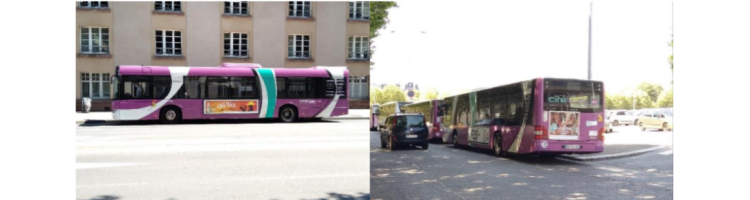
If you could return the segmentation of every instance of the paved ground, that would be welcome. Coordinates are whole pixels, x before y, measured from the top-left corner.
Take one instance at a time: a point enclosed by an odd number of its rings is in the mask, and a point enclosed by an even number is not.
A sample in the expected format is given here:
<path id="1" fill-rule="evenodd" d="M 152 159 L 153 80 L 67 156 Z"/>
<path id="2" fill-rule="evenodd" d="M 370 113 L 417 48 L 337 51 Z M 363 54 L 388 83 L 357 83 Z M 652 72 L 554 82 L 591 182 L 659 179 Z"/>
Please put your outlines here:
<path id="1" fill-rule="evenodd" d="M 448 144 L 432 144 L 428 151 L 417 147 L 402 150 L 388 151 L 380 148 L 379 133 L 370 132 L 370 174 L 371 198 L 376 199 L 673 199 L 672 153 L 667 149 L 652 152 L 633 157 L 602 161 L 578 162 L 559 159 L 545 159 L 534 156 L 513 156 L 505 158 L 494 157 L 489 151 L 471 150 L 455 148 Z M 631 138 L 625 134 L 620 138 Z"/>
<path id="2" fill-rule="evenodd" d="M 85 199 L 280 199 L 369 198 L 368 151 L 367 120 L 330 121 L 287 124 L 283 123 L 222 121 L 198 122 L 179 125 L 164 125 L 146 122 L 128 123 L 84 124 L 76 128 L 76 199 Z"/>

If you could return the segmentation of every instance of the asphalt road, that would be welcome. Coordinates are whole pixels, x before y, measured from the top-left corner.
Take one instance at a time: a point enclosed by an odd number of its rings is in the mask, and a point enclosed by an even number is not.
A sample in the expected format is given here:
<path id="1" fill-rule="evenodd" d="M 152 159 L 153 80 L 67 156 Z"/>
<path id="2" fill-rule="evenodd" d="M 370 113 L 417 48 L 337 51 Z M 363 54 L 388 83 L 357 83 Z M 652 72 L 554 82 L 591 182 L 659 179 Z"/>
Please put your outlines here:
<path id="1" fill-rule="evenodd" d="M 455 148 L 448 144 L 431 144 L 429 150 L 423 150 L 419 147 L 389 151 L 380 148 L 379 132 L 370 132 L 370 182 L 372 199 L 593 199 L 673 199 L 673 186 L 672 155 L 668 148 L 634 157 L 611 160 L 584 162 L 577 162 L 558 159 L 546 159 L 533 156 L 512 156 L 504 158 L 495 157 L 488 151 Z"/>
<path id="2" fill-rule="evenodd" d="M 76 127 L 76 199 L 118 200 L 123 199 L 290 199 L 369 198 L 368 151 L 367 120 L 341 120 L 287 124 L 283 123 L 222 121 L 199 122 L 177 125 L 164 125 L 156 123 L 86 124 Z"/>

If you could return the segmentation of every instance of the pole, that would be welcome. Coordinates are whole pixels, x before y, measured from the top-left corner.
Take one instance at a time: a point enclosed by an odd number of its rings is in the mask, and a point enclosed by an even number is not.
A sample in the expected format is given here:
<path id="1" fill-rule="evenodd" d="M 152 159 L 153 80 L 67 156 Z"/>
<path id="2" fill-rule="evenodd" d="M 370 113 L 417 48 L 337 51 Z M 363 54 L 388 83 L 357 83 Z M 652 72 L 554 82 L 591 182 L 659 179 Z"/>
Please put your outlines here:
<path id="1" fill-rule="evenodd" d="M 591 52 L 592 46 L 591 48 L 592 42 L 591 43 L 592 29 L 592 18 L 593 2 L 590 2 L 590 6 L 589 25 L 589 35 L 588 58 L 588 80 L 591 80 Z"/>

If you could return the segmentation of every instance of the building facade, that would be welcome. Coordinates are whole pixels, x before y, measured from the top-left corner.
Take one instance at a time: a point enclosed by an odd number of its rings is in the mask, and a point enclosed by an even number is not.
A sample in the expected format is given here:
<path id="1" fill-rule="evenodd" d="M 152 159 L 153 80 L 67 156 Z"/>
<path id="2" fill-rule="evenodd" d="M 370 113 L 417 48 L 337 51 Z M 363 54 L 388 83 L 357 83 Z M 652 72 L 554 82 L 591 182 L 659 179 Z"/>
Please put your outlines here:
<path id="1" fill-rule="evenodd" d="M 109 77 L 114 74 L 115 66 L 122 65 L 179 66 L 196 66 L 215 67 L 225 63 L 259 63 L 265 68 L 306 68 L 314 66 L 347 66 L 349 71 L 349 88 L 350 108 L 368 108 L 369 94 L 369 2 L 312 2 L 304 1 L 282 2 L 249 2 L 245 1 L 223 2 L 182 2 L 176 1 L 134 2 L 76 1 L 76 109 L 81 110 L 81 99 L 87 97 L 92 99 L 92 110 L 110 110 L 112 90 Z"/>

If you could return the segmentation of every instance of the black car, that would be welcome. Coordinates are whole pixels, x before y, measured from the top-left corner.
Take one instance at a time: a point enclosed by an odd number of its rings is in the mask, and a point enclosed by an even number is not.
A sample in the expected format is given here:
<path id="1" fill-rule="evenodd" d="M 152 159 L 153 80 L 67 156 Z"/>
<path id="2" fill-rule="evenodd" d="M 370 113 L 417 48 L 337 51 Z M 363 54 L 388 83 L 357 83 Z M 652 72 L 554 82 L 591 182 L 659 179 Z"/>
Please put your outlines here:
<path id="1" fill-rule="evenodd" d="M 393 150 L 400 145 L 416 145 L 420 146 L 424 149 L 428 149 L 429 144 L 428 141 L 429 130 L 425 124 L 425 119 L 423 115 L 417 114 L 403 113 L 405 114 L 397 114 L 388 116 L 385 121 L 384 125 L 380 125 L 381 147 Z"/>

